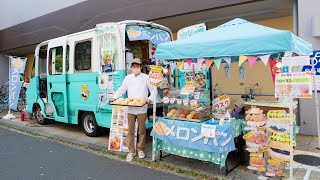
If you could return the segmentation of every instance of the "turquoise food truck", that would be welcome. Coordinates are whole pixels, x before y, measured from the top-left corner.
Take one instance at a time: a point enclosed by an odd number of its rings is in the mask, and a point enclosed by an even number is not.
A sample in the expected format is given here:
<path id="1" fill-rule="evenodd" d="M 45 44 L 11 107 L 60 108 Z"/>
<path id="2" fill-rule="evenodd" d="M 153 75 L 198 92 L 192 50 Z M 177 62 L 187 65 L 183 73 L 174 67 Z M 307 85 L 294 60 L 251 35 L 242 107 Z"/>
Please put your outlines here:
<path id="1" fill-rule="evenodd" d="M 157 44 L 172 40 L 172 32 L 166 27 L 150 22 L 130 20 L 116 23 L 108 23 L 98 24 L 95 28 L 81 32 L 53 39 L 40 43 L 36 48 L 34 65 L 35 73 L 31 80 L 27 90 L 27 109 L 37 120 L 41 124 L 46 124 L 51 121 L 56 121 L 66 123 L 81 125 L 86 135 L 91 136 L 98 136 L 102 127 L 110 128 L 111 122 L 112 106 L 108 105 L 108 100 L 120 86 L 125 76 L 131 72 L 130 67 L 132 59 L 136 57 L 142 59 L 144 66 L 142 72 L 148 73 L 148 65 L 155 64 L 154 54 Z"/>

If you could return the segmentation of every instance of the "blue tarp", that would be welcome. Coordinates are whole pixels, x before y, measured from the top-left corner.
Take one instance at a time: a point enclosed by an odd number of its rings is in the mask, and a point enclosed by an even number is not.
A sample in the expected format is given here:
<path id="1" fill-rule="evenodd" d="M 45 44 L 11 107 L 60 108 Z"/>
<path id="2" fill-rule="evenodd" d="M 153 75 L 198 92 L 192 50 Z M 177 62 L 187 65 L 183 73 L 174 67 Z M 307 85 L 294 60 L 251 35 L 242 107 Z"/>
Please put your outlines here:
<path id="1" fill-rule="evenodd" d="M 185 39 L 159 44 L 156 50 L 155 55 L 156 59 L 163 60 L 177 59 L 194 58 L 224 57 L 225 56 L 254 55 L 258 55 L 276 53 L 288 51 L 294 52 L 300 55 L 312 55 L 312 45 L 288 31 L 280 30 L 275 29 L 252 23 L 242 19 L 237 18 L 217 27 L 202 33 L 200 33 Z"/>

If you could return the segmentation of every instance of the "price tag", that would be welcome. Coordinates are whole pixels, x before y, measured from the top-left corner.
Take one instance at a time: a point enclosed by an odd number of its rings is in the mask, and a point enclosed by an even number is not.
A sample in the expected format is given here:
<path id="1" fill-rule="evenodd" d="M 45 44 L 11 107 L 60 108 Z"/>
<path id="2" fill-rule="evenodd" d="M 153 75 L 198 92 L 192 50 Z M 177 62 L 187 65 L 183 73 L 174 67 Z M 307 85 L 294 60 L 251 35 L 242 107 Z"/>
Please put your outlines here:
<path id="1" fill-rule="evenodd" d="M 273 166 L 280 168 L 281 167 L 281 163 L 280 162 L 273 159 L 268 159 L 268 163 Z"/>
<path id="2" fill-rule="evenodd" d="M 266 126 L 261 126 L 263 127 L 258 127 L 258 131 L 265 131 L 266 130 Z"/>
<path id="3" fill-rule="evenodd" d="M 170 98 L 170 103 L 173 104 L 174 104 L 174 103 L 176 99 L 177 98 Z"/>
<path id="4" fill-rule="evenodd" d="M 265 172 L 266 170 L 266 168 L 262 167 L 261 166 L 258 170 L 261 172 Z"/>
<path id="5" fill-rule="evenodd" d="M 230 104 L 230 99 L 228 95 L 224 95 L 222 96 L 221 96 L 213 100 L 212 104 L 214 108 L 218 109 L 222 109 L 228 107 Z"/>
<path id="6" fill-rule="evenodd" d="M 264 156 L 260 153 L 250 153 L 250 157 L 254 157 L 261 158 Z"/>
<path id="7" fill-rule="evenodd" d="M 202 124 L 201 131 L 201 135 L 205 137 L 214 138 L 215 138 L 216 132 L 216 125 L 204 124 Z"/>
<path id="8" fill-rule="evenodd" d="M 281 171 L 277 171 L 279 172 L 276 172 L 276 175 L 280 177 L 285 177 L 285 173 Z"/>
<path id="9" fill-rule="evenodd" d="M 261 147 L 260 150 L 262 152 L 266 152 L 267 151 L 267 147 Z"/>
<path id="10" fill-rule="evenodd" d="M 182 100 L 181 99 L 177 99 L 177 104 L 180 105 L 182 104 Z"/>
<path id="11" fill-rule="evenodd" d="M 168 104 L 170 101 L 169 96 L 168 98 L 167 96 L 163 98 L 163 102 L 166 104 Z"/>
<path id="12" fill-rule="evenodd" d="M 247 139 L 253 136 L 254 135 L 252 131 L 243 136 L 243 139 Z"/>
<path id="13" fill-rule="evenodd" d="M 189 100 L 190 99 L 187 98 L 183 99 L 183 104 L 184 106 L 188 106 L 189 104 Z"/>

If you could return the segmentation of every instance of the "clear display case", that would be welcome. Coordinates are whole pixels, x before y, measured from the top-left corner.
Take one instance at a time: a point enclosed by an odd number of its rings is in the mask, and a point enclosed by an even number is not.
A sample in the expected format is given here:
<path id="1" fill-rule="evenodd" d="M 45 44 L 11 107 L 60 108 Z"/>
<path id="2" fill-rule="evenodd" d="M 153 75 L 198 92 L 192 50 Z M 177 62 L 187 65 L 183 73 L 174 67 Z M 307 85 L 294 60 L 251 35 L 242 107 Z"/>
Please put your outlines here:
<path id="1" fill-rule="evenodd" d="M 164 104 L 163 108 L 164 117 L 171 119 L 184 120 L 188 121 L 201 122 L 210 119 L 212 114 L 210 103 L 210 91 L 206 90 L 200 91 L 196 91 L 192 93 L 183 93 L 183 92 L 179 90 L 175 90 L 171 91 L 166 90 L 166 93 L 164 90 L 163 97 L 163 104 Z"/>

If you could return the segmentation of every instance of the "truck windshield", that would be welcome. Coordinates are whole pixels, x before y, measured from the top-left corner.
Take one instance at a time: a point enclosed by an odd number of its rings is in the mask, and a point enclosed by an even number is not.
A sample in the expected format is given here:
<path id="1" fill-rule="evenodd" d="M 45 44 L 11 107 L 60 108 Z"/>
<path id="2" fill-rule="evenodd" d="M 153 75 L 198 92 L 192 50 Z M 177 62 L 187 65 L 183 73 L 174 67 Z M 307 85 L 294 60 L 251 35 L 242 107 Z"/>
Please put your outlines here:
<path id="1" fill-rule="evenodd" d="M 101 68 L 101 72 L 110 72 L 114 71 L 119 70 L 120 63 L 119 62 L 118 48 L 118 44 L 116 36 L 114 34 L 110 33 L 111 34 L 105 34 L 98 36 L 98 46 Z"/>

